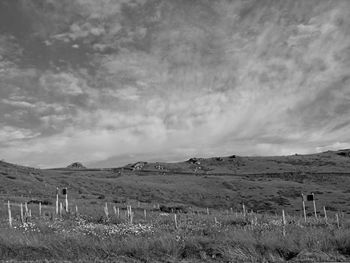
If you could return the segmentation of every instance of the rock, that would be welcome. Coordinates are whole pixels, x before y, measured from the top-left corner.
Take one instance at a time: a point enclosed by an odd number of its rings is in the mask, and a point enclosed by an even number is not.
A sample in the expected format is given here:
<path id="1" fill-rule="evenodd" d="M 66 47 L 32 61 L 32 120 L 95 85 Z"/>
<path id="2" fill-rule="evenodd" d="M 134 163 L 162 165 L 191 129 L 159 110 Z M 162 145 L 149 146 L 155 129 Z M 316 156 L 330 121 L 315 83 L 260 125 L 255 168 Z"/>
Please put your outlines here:
<path id="1" fill-rule="evenodd" d="M 191 158 L 186 162 L 192 163 L 190 164 L 195 164 L 199 165 L 200 164 L 200 160 L 197 158 Z"/>
<path id="2" fill-rule="evenodd" d="M 85 165 L 84 167 L 80 162 L 75 162 L 66 167 L 69 169 L 86 169 Z"/>
<path id="3" fill-rule="evenodd" d="M 339 150 L 337 153 L 337 155 L 345 157 L 350 157 L 350 149 L 345 149 L 343 150 Z"/>
<path id="4" fill-rule="evenodd" d="M 133 163 L 132 168 L 134 170 L 142 170 L 143 168 L 147 163 L 148 162 L 138 162 L 134 164 Z"/>

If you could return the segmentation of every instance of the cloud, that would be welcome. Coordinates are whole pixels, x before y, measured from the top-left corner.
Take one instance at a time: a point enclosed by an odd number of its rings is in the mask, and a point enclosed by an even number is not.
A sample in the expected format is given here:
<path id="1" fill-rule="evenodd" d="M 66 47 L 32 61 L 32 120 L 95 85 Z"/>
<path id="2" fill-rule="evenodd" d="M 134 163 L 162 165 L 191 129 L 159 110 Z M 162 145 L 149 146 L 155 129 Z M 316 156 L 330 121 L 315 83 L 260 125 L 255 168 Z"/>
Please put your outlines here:
<path id="1" fill-rule="evenodd" d="M 39 135 L 37 133 L 33 133 L 31 130 L 27 129 L 19 129 L 16 127 L 7 126 L 3 126 L 1 130 L 0 131 L 0 141 L 3 142 L 7 142 L 4 144 L 7 144 L 12 141 L 15 141 L 23 139 L 29 139 L 34 138 Z"/>
<path id="2" fill-rule="evenodd" d="M 21 67 L 8 55 L 1 72 L 0 109 L 4 114 L 0 119 L 5 125 L 41 134 L 35 137 L 25 132 L 4 149 L 14 161 L 23 160 L 48 166 L 52 164 L 63 165 L 77 159 L 90 162 L 135 154 L 142 156 L 162 153 L 167 156 L 209 155 L 238 154 L 273 154 L 304 153 L 345 144 L 349 141 L 349 100 L 350 34 L 349 3 L 345 1 L 268 1 L 195 1 L 79 1 L 63 3 L 46 1 L 45 5 L 52 6 L 53 20 L 47 15 L 42 19 L 51 21 L 40 34 L 51 50 L 61 45 L 69 45 L 69 52 L 80 52 L 85 63 L 75 67 L 68 66 L 58 70 Z M 1 54 L 12 54 L 11 48 L 4 45 Z M 28 10 L 41 9 L 33 2 Z M 14 47 L 15 39 L 6 39 Z M 69 65 L 69 55 L 62 61 Z M 62 9 L 69 13 L 63 18 Z M 60 22 L 53 27 L 53 21 Z"/>

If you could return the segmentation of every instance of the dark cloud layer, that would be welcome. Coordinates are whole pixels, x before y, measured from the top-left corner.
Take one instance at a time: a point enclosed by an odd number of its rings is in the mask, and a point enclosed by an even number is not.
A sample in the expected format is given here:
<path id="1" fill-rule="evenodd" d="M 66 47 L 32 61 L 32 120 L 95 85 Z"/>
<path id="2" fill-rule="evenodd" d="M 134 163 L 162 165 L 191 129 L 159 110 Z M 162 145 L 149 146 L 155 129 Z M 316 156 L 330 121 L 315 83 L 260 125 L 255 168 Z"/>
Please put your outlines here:
<path id="1" fill-rule="evenodd" d="M 73 1 L 37 0 L 3 0 L 0 4 L 0 142 L 2 156 L 8 160 L 33 165 L 50 166 L 63 165 L 75 160 L 113 166 L 139 157 L 156 156 L 168 156 L 169 160 L 180 159 L 193 155 L 205 156 L 231 154 L 287 154 L 297 152 L 311 152 L 333 148 L 350 147 L 349 125 L 350 107 L 350 5 L 349 1 L 303 0 L 237 0 L 233 1 L 185 0 L 172 1 L 164 0 L 77 0 Z"/>

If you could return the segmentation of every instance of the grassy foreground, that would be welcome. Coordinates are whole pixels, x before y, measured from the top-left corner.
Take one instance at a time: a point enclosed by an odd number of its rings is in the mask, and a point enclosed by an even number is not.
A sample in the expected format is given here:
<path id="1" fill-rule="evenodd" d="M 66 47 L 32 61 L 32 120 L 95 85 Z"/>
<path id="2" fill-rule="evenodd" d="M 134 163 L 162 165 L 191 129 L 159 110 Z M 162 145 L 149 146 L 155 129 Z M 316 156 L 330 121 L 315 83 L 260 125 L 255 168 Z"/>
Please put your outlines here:
<path id="1" fill-rule="evenodd" d="M 55 262 L 59 260 L 89 262 L 267 262 L 314 262 L 349 261 L 350 257 L 350 224 L 342 217 L 340 229 L 334 219 L 329 219 L 327 224 L 324 219 L 315 220 L 310 218 L 306 224 L 302 218 L 287 216 L 284 236 L 281 217 L 263 214 L 247 214 L 245 218 L 241 213 L 226 213 L 214 211 L 209 214 L 201 213 L 177 214 L 175 224 L 175 215 L 148 210 L 145 218 L 144 209 L 134 210 L 133 223 L 122 209 L 119 216 L 113 214 L 108 217 L 102 214 L 78 215 L 68 214 L 59 218 L 54 218 L 49 214 L 33 217 L 26 223 L 22 224 L 18 217 L 14 218 L 13 227 L 9 227 L 5 218 L 1 221 L 0 236 L 0 260 L 50 260 Z"/>

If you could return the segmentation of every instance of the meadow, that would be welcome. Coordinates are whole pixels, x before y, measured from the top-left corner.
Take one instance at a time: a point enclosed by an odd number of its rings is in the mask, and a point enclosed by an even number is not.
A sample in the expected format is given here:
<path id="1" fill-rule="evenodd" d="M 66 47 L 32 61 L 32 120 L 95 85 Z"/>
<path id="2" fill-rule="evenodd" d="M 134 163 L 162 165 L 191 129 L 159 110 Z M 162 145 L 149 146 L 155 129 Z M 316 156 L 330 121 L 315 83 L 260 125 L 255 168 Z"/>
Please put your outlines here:
<path id="1" fill-rule="evenodd" d="M 280 212 L 276 215 L 270 214 L 229 210 L 201 209 L 164 213 L 158 209 L 157 204 L 137 203 L 130 206 L 132 211 L 128 213 L 127 206 L 119 206 L 114 209 L 113 204 L 104 205 L 80 206 L 77 212 L 72 204 L 72 212 L 56 215 L 54 206 L 42 206 L 40 216 L 38 204 L 29 204 L 27 209 L 31 211 L 31 217 L 25 215 L 22 223 L 18 204 L 11 204 L 12 228 L 9 224 L 7 210 L 2 208 L 0 232 L 0 259 L 5 260 L 24 260 L 84 262 L 329 262 L 350 260 L 350 222 L 344 214 L 339 216 L 339 223 L 333 214 L 328 214 L 327 220 L 321 215 L 316 219 L 308 216 L 306 223 L 303 217 L 286 214 L 284 223 Z"/>
<path id="2" fill-rule="evenodd" d="M 67 168 L 47 169 L 37 169 L 0 161 L 0 214 L 0 260 L 50 262 L 193 262 L 350 262 L 350 187 L 350 150 L 309 155 L 299 155 L 276 157 L 244 157 L 234 156 L 207 158 L 194 158 L 178 163 L 151 163 L 141 162 L 116 168 L 72 169 Z M 56 213 L 56 187 L 60 193 L 59 199 L 64 207 L 65 201 L 61 192 L 63 188 L 68 188 L 69 212 Z M 307 222 L 304 218 L 301 198 L 301 194 L 315 193 L 317 209 L 316 220 L 311 201 L 306 203 Z M 28 212 L 21 221 L 20 203 L 25 213 L 24 203 L 28 204 Z M 7 204 L 10 200 L 12 224 L 10 228 Z M 324 208 L 327 213 L 327 221 L 324 214 Z M 245 204 L 245 214 L 241 205 Z M 285 221 L 281 212 L 285 211 Z M 41 202 L 41 215 L 38 211 Z"/>

